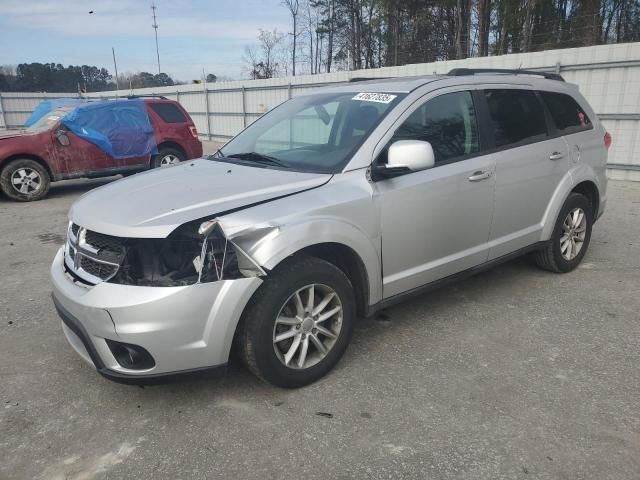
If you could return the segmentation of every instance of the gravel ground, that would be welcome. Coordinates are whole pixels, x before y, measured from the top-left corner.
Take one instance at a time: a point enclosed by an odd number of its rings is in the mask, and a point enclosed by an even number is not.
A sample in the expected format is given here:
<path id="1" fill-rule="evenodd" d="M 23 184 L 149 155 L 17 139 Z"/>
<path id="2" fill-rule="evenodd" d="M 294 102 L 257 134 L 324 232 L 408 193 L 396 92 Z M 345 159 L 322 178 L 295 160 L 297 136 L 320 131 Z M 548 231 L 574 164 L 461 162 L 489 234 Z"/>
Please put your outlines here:
<path id="1" fill-rule="evenodd" d="M 324 379 L 302 390 L 284 390 L 265 385 L 235 365 L 224 378 L 141 388 L 113 383 L 97 375 L 68 347 L 50 299 L 48 267 L 65 234 L 66 213 L 71 203 L 87 190 L 114 179 L 69 181 L 56 184 L 45 201 L 23 205 L 0 198 L 0 479 L 183 478 L 359 478 L 566 479 L 638 479 L 640 471 L 640 183 L 610 183 L 608 211 L 595 227 L 590 249 L 580 268 L 564 276 L 540 271 L 520 259 L 383 312 L 375 318 L 359 322 L 350 348 L 336 369 Z"/>

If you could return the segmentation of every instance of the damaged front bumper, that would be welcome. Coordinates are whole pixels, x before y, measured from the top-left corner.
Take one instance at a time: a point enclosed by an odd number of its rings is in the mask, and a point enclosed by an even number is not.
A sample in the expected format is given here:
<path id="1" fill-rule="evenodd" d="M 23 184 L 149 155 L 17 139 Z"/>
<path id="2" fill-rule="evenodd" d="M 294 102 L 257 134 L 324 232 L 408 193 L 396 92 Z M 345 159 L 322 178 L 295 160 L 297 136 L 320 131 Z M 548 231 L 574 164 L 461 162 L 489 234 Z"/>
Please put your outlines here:
<path id="1" fill-rule="evenodd" d="M 53 262 L 50 273 L 54 304 L 62 319 L 63 330 L 69 342 L 79 355 L 105 376 L 120 381 L 138 381 L 177 374 L 224 368 L 227 362 L 236 327 L 246 304 L 262 282 L 261 277 L 242 278 L 171 287 L 132 286 L 105 282 L 92 286 L 83 285 L 65 271 L 63 249 L 59 250 Z M 151 356 L 153 362 L 141 363 L 142 368 L 121 359 L 122 348 L 137 347 Z"/>

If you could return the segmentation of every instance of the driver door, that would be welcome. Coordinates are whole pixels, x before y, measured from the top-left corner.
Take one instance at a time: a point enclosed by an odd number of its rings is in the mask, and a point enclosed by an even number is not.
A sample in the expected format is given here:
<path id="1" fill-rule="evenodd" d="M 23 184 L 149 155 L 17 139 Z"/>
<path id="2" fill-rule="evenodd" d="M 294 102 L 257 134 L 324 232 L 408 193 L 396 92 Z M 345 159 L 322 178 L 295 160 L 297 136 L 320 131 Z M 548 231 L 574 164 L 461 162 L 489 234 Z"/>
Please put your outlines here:
<path id="1" fill-rule="evenodd" d="M 57 128 L 52 131 L 53 152 L 60 168 L 60 173 L 64 175 L 79 176 L 85 173 L 92 172 L 108 168 L 113 166 L 113 159 L 97 146 L 79 137 L 60 124 Z M 59 138 L 59 134 L 64 135 L 69 141 L 63 143 Z"/>
<path id="2" fill-rule="evenodd" d="M 383 273 L 383 297 L 388 298 L 486 262 L 488 258 L 488 244 L 493 210 L 495 179 L 495 163 L 491 155 L 483 155 L 472 93 L 468 91 L 455 91 L 430 98 L 425 102 L 414 104 L 413 111 L 397 128 L 390 142 L 411 139 L 431 142 L 436 160 L 434 168 L 376 181 L 375 187 L 380 206 L 381 219 Z"/>

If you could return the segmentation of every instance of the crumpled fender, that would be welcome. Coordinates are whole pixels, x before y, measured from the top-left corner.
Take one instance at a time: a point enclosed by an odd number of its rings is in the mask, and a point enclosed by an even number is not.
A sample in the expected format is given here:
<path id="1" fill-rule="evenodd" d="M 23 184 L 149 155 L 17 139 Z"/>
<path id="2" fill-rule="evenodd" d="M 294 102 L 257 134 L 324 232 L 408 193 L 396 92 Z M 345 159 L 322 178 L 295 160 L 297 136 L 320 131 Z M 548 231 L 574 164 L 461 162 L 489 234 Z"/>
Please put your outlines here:
<path id="1" fill-rule="evenodd" d="M 307 247 L 323 243 L 336 243 L 349 247 L 359 256 L 365 267 L 369 286 L 369 304 L 376 303 L 382 299 L 381 287 L 382 283 L 379 250 L 379 238 L 371 239 L 357 227 L 341 218 L 330 216 L 312 216 L 298 222 L 293 222 L 282 225 L 266 223 L 245 227 L 226 224 L 224 218 L 219 219 L 221 227 L 225 235 L 233 244 L 237 246 L 258 265 L 267 271 L 276 267 L 281 261 Z"/>

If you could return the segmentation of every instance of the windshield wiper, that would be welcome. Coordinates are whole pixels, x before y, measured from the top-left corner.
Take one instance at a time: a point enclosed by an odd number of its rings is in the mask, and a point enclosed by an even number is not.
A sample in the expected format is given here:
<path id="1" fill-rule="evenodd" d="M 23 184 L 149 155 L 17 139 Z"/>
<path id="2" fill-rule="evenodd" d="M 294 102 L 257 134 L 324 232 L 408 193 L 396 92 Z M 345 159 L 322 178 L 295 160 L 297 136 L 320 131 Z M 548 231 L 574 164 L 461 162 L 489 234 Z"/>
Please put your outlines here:
<path id="1" fill-rule="evenodd" d="M 289 168 L 291 167 L 278 159 L 273 157 L 255 152 L 248 152 L 246 153 L 236 153 L 224 156 L 224 158 L 236 158 L 253 162 L 274 165 L 285 168 Z"/>

